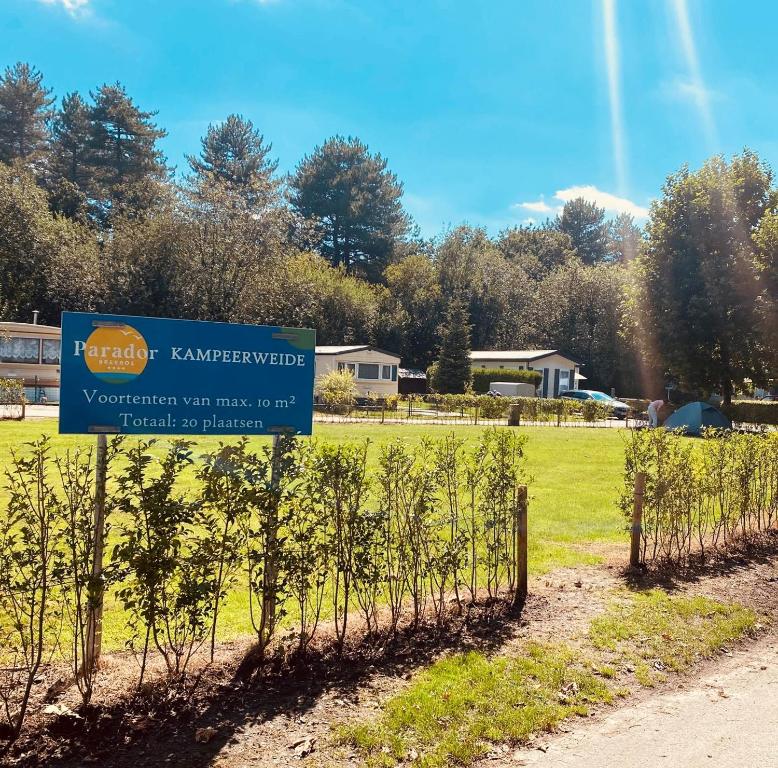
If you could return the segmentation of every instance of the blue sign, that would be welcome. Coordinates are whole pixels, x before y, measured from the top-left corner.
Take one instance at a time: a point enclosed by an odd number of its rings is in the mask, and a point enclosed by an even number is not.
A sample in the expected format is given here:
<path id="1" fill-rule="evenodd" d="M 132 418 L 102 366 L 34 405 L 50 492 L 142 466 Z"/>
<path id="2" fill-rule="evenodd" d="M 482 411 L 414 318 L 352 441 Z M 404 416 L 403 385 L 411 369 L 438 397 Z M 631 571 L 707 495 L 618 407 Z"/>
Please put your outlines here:
<path id="1" fill-rule="evenodd" d="M 59 432 L 68 434 L 99 433 L 225 435 L 270 434 L 288 431 L 311 435 L 315 354 L 315 330 L 99 314 L 66 312 L 62 314 L 62 340 Z"/>

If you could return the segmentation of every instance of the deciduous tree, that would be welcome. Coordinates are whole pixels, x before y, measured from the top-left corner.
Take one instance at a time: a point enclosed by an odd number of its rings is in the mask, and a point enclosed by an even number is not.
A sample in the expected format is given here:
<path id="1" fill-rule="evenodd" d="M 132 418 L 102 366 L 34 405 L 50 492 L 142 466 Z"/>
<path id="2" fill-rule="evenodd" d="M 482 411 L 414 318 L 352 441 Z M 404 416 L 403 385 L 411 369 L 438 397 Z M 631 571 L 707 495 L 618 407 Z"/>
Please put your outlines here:
<path id="1" fill-rule="evenodd" d="M 637 325 L 650 344 L 647 350 L 654 362 L 682 379 L 687 386 L 708 391 L 719 390 L 728 404 L 735 388 L 747 378 L 763 384 L 768 374 L 759 325 L 758 302 L 762 290 L 751 236 L 768 206 L 773 174 L 755 154 L 747 150 L 727 162 L 722 156 L 713 157 L 694 173 L 686 167 L 667 178 L 661 199 L 652 206 L 644 255 L 640 260 L 641 289 L 637 306 Z"/>

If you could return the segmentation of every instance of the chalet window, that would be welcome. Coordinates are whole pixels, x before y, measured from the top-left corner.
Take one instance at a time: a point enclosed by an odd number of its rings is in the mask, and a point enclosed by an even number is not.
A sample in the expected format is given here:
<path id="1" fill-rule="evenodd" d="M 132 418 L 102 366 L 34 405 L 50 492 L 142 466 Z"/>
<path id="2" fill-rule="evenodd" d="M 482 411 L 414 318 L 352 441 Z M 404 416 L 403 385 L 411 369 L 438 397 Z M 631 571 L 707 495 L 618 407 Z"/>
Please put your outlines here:
<path id="1" fill-rule="evenodd" d="M 60 340 L 42 339 L 42 363 L 49 365 L 56 365 L 60 363 Z"/>
<path id="2" fill-rule="evenodd" d="M 35 339 L 16 337 L 12 337 L 4 339 L 0 338 L 0 362 L 9 363 L 16 363 L 35 364 L 39 363 L 40 355 L 40 339 Z"/>
<path id="3" fill-rule="evenodd" d="M 358 371 L 358 378 L 365 380 L 379 380 L 379 365 L 371 363 L 359 363 Z"/>
<path id="4" fill-rule="evenodd" d="M 338 371 L 346 370 L 350 371 L 356 377 L 356 363 L 347 363 L 339 362 L 338 365 Z"/>

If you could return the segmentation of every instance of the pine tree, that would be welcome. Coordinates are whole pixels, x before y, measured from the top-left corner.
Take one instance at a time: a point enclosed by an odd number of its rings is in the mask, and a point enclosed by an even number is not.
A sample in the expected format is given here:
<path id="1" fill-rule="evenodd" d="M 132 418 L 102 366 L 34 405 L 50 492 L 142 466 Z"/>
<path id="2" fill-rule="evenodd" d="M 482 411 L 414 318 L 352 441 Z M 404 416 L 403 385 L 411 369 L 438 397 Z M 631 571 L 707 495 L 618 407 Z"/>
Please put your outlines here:
<path id="1" fill-rule="evenodd" d="M 193 173 L 192 184 L 196 186 L 207 184 L 225 184 L 230 190 L 241 194 L 250 205 L 265 206 L 275 201 L 279 184 L 274 178 L 278 163 L 269 157 L 272 145 L 264 143 L 264 138 L 254 127 L 251 121 L 233 114 L 220 124 L 209 126 L 206 134 L 201 140 L 201 156 L 187 156 L 187 160 Z"/>
<path id="2" fill-rule="evenodd" d="M 300 162 L 290 183 L 292 191 L 291 200 L 293 208 L 303 217 L 316 223 L 322 235 L 320 251 L 335 267 L 342 267 L 349 273 L 360 273 L 375 281 L 380 280 L 384 269 L 409 230 L 409 220 L 401 205 L 402 186 L 395 174 L 387 170 L 387 161 L 379 155 L 371 155 L 365 145 L 357 139 L 337 136 L 328 140 Z"/>
<path id="3" fill-rule="evenodd" d="M 595 264 L 605 259 L 607 252 L 607 238 L 608 232 L 605 220 L 605 211 L 594 203 L 588 201 L 583 198 L 576 198 L 565 203 L 561 215 L 557 220 L 558 229 L 569 236 L 580 259 L 586 264 Z"/>
<path id="4" fill-rule="evenodd" d="M 52 174 L 68 181 L 85 191 L 90 185 L 92 154 L 90 142 L 92 127 L 89 107 L 78 93 L 74 92 L 63 98 L 61 108 L 55 114 L 52 124 L 52 137 L 50 169 Z"/>
<path id="5" fill-rule="evenodd" d="M 49 194 L 50 206 L 56 212 L 72 218 L 87 218 L 88 210 L 88 198 L 95 185 L 92 148 L 91 144 L 92 128 L 90 109 L 78 93 L 72 93 L 63 98 L 61 107 L 55 114 L 52 124 L 51 154 L 49 162 L 46 184 Z"/>
<path id="6" fill-rule="evenodd" d="M 0 160 L 9 164 L 17 161 L 37 170 L 45 154 L 48 138 L 47 122 L 50 116 L 50 107 L 54 101 L 50 97 L 51 91 L 42 85 L 43 77 L 38 70 L 25 63 L 17 63 L 12 67 L 8 67 L 0 78 Z"/>
<path id="7" fill-rule="evenodd" d="M 437 361 L 433 385 L 437 391 L 443 393 L 462 394 L 468 389 L 472 381 L 471 344 L 470 337 L 471 329 L 467 305 L 461 298 L 455 298 L 450 303 L 446 312 L 442 334 L 440 354 Z"/>
<path id="8" fill-rule="evenodd" d="M 141 111 L 119 83 L 112 85 L 105 85 L 92 94 L 94 105 L 91 110 L 92 133 L 91 142 L 91 162 L 94 172 L 90 197 L 97 202 L 98 218 L 104 222 L 118 212 L 133 214 L 153 204 L 156 184 L 164 178 L 167 171 L 163 155 L 155 143 L 166 135 L 166 131 L 157 127 L 152 119 L 156 113 Z"/>

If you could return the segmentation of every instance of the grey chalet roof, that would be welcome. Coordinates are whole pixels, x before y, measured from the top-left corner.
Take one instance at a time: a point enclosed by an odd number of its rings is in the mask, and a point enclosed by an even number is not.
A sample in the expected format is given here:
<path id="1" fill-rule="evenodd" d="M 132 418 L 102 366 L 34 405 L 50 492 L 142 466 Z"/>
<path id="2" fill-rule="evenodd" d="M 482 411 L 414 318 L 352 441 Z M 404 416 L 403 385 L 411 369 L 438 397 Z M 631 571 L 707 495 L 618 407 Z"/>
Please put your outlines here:
<path id="1" fill-rule="evenodd" d="M 550 350 L 510 350 L 502 351 L 498 350 L 490 351 L 471 351 L 471 359 L 475 361 L 492 360 L 512 361 L 529 362 L 556 354 L 571 360 L 572 359 L 557 350 L 552 349 Z"/>
<path id="2" fill-rule="evenodd" d="M 370 350 L 396 358 L 400 360 L 400 355 L 369 345 L 330 345 L 318 346 L 315 347 L 315 355 L 336 355 Z"/>

